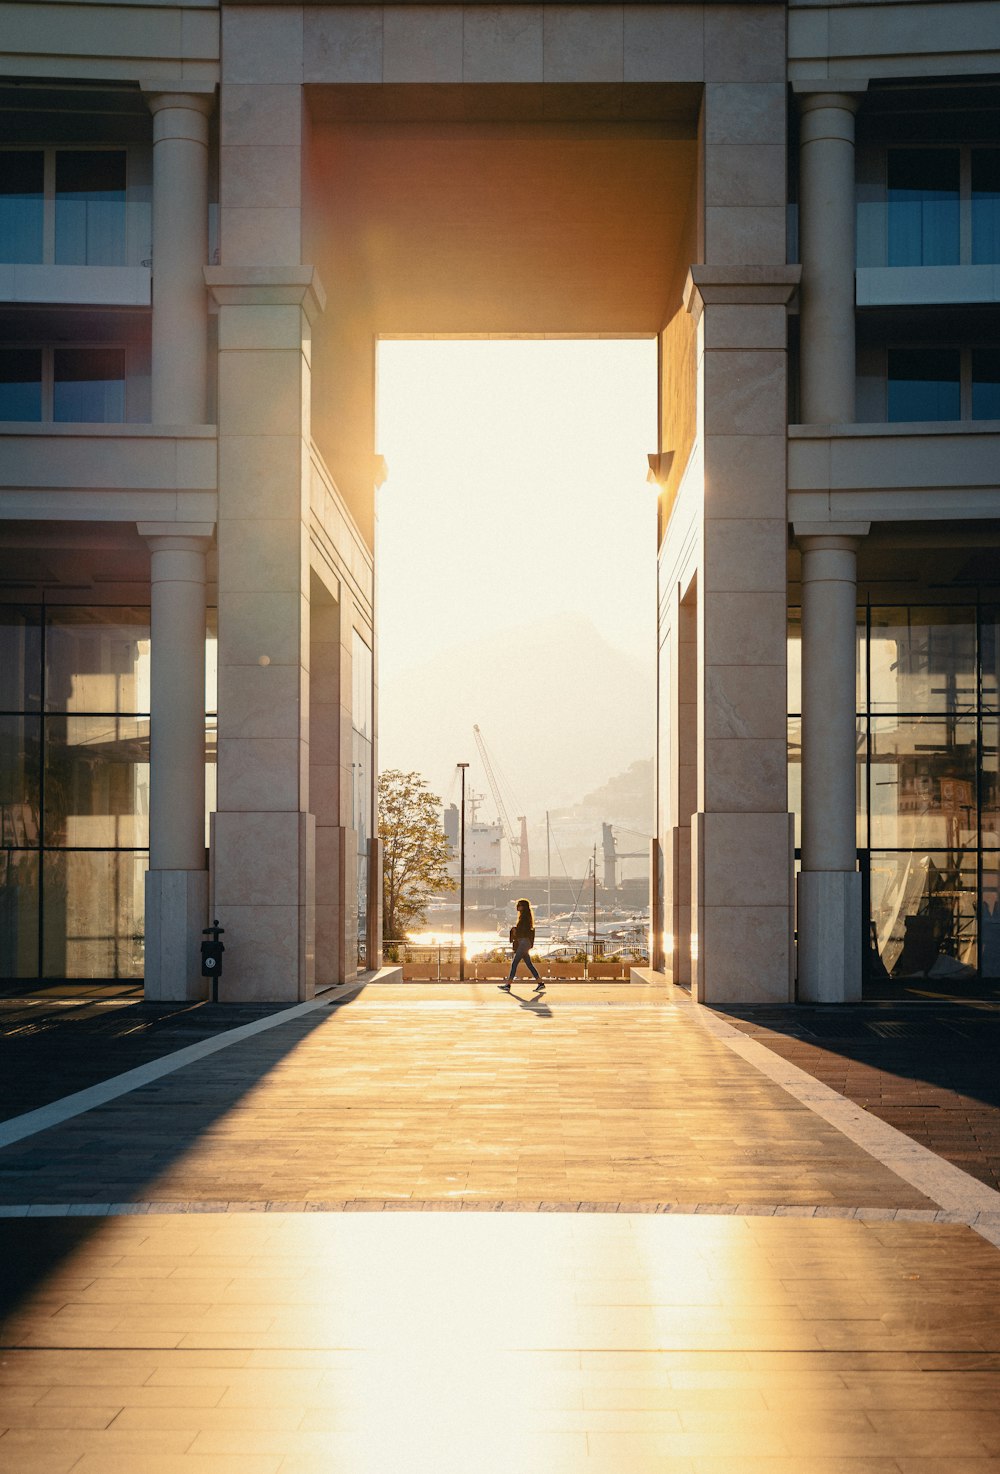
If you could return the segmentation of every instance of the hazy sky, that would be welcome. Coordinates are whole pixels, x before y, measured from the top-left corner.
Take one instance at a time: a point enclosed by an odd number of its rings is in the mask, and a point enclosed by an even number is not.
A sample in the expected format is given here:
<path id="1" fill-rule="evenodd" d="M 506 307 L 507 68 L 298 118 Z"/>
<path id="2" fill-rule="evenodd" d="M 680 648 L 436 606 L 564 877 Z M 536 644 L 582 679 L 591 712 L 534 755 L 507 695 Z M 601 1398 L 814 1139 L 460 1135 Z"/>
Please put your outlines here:
<path id="1" fill-rule="evenodd" d="M 518 797 L 535 811 L 573 800 L 652 748 L 655 629 L 655 495 L 645 481 L 646 453 L 656 449 L 656 341 L 382 341 L 378 358 L 378 449 L 387 459 L 390 476 L 379 497 L 380 767 L 417 767 L 446 801 L 454 792 L 454 763 L 471 760 L 470 780 L 485 788 L 471 729 L 477 721 Z"/>

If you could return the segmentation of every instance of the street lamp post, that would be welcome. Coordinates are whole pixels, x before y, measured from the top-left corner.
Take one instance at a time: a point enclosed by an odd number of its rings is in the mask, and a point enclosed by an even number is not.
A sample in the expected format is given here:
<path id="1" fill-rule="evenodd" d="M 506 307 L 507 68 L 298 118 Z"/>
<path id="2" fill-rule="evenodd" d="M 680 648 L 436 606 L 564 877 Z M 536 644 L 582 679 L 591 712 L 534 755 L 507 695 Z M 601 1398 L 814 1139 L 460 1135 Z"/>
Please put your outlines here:
<path id="1" fill-rule="evenodd" d="M 465 786 L 467 762 L 461 762 L 457 764 L 461 774 L 460 844 L 460 939 L 459 980 L 464 982 L 465 978 L 465 827 L 466 804 Z"/>

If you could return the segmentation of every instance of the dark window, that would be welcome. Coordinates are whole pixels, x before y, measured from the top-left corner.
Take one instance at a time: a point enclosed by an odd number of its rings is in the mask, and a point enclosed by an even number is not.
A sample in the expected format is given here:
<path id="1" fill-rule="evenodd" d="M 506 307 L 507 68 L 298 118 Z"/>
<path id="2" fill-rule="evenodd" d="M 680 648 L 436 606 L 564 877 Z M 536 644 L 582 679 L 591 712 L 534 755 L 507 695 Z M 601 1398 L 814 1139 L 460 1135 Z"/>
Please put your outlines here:
<path id="1" fill-rule="evenodd" d="M 122 423 L 125 417 L 125 364 L 123 350 L 110 348 L 90 349 L 56 349 L 54 356 L 53 419 L 58 422 Z"/>
<path id="2" fill-rule="evenodd" d="M 40 349 L 0 349 L 0 421 L 40 421 L 42 417 L 42 357 Z"/>
<path id="3" fill-rule="evenodd" d="M 888 240 L 888 265 L 893 266 L 947 265 L 959 263 L 959 205 L 960 155 L 958 149 L 890 149 L 887 158 Z"/>
<path id="4" fill-rule="evenodd" d="M 56 220 L 55 259 L 58 264 L 88 264 L 111 265 L 124 264 L 126 257 L 126 154 L 124 150 L 61 151 L 56 154 Z"/>
<path id="5" fill-rule="evenodd" d="M 958 349 L 921 348 L 917 349 L 889 349 L 887 355 L 887 417 L 889 422 L 958 420 L 961 416 L 960 354 Z"/>
<path id="6" fill-rule="evenodd" d="M 972 211 L 972 261 L 976 264 L 1000 264 L 1000 149 L 973 149 L 971 156 Z"/>
<path id="7" fill-rule="evenodd" d="M 32 264 L 39 263 L 43 260 L 44 156 L 41 151 L 26 151 L 0 150 L 0 262 Z"/>
<path id="8" fill-rule="evenodd" d="M 1000 349 L 973 349 L 972 354 L 972 419 L 1000 419 Z"/>

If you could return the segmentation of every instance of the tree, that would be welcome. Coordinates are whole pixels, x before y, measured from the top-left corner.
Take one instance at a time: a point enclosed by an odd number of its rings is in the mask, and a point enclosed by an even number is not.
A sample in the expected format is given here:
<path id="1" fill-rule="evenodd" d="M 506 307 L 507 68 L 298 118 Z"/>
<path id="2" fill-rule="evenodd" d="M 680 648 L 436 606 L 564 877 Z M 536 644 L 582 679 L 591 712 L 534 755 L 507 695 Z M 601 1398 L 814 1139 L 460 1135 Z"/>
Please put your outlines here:
<path id="1" fill-rule="evenodd" d="M 457 884 L 448 874 L 450 847 L 441 825 L 441 804 L 419 773 L 391 769 L 380 774 L 378 781 L 379 832 L 383 849 L 383 938 L 387 941 L 402 939 L 411 927 L 423 921 L 429 896 L 439 890 L 454 890 Z"/>

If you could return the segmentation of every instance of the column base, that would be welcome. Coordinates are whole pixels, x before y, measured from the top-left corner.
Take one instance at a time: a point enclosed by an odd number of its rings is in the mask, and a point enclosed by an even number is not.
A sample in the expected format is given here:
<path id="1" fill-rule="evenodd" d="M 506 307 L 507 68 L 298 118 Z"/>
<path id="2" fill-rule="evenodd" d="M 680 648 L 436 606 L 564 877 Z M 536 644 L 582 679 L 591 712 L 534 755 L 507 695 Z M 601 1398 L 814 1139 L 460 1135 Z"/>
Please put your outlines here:
<path id="1" fill-rule="evenodd" d="M 315 941 L 316 925 L 315 880 L 316 829 L 313 814 L 300 811 L 220 811 L 212 816 L 212 850 L 214 862 L 213 912 L 225 929 L 225 953 L 219 988 L 220 1001 L 293 1003 L 313 998 L 315 991 Z"/>
<path id="2" fill-rule="evenodd" d="M 793 819 L 788 813 L 699 812 L 693 816 L 691 835 L 692 915 L 691 940 L 692 993 L 697 1002 L 709 1004 L 782 1004 L 792 998 L 792 889 Z"/>
<path id="3" fill-rule="evenodd" d="M 802 871 L 798 880 L 798 1001 L 812 1003 L 845 1003 L 860 1001 L 862 992 L 862 954 L 861 875 L 856 872 Z"/>
<path id="4" fill-rule="evenodd" d="M 200 949 L 202 930 L 207 924 L 208 902 L 208 872 L 204 870 L 148 870 L 145 882 L 145 963 L 144 994 L 147 1001 L 179 1001 L 204 999 L 208 981 L 201 976 Z"/>

